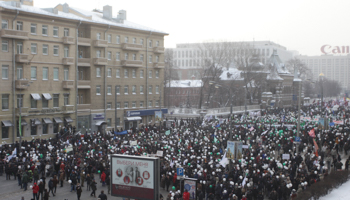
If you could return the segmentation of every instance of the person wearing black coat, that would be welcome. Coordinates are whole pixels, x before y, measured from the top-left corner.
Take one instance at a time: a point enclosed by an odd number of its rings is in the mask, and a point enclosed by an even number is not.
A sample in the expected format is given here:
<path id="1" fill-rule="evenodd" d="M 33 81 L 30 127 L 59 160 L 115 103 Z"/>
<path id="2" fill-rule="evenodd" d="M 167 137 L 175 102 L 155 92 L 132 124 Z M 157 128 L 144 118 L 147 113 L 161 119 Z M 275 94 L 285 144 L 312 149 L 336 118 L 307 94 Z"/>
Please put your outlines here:
<path id="1" fill-rule="evenodd" d="M 99 200 L 107 200 L 107 196 L 108 195 L 104 194 L 104 190 L 101 190 L 101 194 L 97 197 L 101 199 Z"/>
<path id="2" fill-rule="evenodd" d="M 82 189 L 80 185 L 80 183 L 78 183 L 76 187 L 77 197 L 78 200 L 80 200 L 81 195 L 82 191 Z"/>
<path id="3" fill-rule="evenodd" d="M 43 182 L 41 180 L 38 186 L 39 186 L 38 196 L 38 200 L 41 194 L 41 199 L 43 199 L 43 194 L 45 187 Z"/>
<path id="4" fill-rule="evenodd" d="M 55 196 L 54 192 L 53 191 L 54 187 L 53 178 L 51 178 L 48 183 L 49 190 L 48 192 L 49 194 L 51 190 L 53 196 Z"/>
<path id="5" fill-rule="evenodd" d="M 91 196 L 97 197 L 96 196 L 95 192 L 97 189 L 96 184 L 98 184 L 94 181 L 96 180 L 92 180 L 91 184 L 90 184 L 92 192 L 90 195 Z"/>

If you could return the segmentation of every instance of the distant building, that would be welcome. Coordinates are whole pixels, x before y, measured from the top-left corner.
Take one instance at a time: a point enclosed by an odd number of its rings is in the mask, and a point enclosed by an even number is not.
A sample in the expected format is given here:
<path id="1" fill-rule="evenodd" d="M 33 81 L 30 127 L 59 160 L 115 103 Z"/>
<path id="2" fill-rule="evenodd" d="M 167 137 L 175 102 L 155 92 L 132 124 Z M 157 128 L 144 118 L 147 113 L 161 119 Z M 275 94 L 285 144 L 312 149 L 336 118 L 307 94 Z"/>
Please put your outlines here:
<path id="1" fill-rule="evenodd" d="M 165 97 L 164 102 L 167 108 L 168 107 L 190 107 L 195 108 L 197 107 L 199 102 L 200 92 L 202 85 L 202 81 L 200 80 L 174 80 L 167 83 L 165 89 Z"/>

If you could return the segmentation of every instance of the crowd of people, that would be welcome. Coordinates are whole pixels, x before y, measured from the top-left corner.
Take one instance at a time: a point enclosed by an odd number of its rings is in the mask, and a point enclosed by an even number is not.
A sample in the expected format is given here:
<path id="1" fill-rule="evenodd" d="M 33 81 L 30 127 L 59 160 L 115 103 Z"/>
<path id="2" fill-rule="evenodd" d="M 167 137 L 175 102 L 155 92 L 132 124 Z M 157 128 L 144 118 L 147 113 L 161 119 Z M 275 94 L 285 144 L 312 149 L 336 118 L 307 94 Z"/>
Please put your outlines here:
<path id="1" fill-rule="evenodd" d="M 163 157 L 160 157 L 160 187 L 169 192 L 167 196 L 159 198 L 168 200 L 179 199 L 188 200 L 191 196 L 181 185 L 176 173 L 176 167 L 184 167 L 184 177 L 197 179 L 196 198 L 200 200 L 205 199 L 241 200 L 285 199 L 296 198 L 299 193 L 322 179 L 334 170 L 348 170 L 349 160 L 347 154 L 350 148 L 349 139 L 350 130 L 349 123 L 350 112 L 347 106 L 339 101 L 331 101 L 322 106 L 315 104 L 303 106 L 301 112 L 302 117 L 300 132 L 301 142 L 297 144 L 295 140 L 297 136 L 297 108 L 275 108 L 263 110 L 254 114 L 236 114 L 230 119 L 226 117 L 216 116 L 207 117 L 203 119 L 176 119 L 168 126 L 142 125 L 135 129 L 129 130 L 127 135 L 116 135 L 113 130 L 103 134 L 98 132 L 81 134 L 74 133 L 49 139 L 35 139 L 19 143 L 1 145 L 0 160 L 0 175 L 6 173 L 6 179 L 17 179 L 20 188 L 33 190 L 33 199 L 48 199 L 49 194 L 60 195 L 55 192 L 66 184 L 70 184 L 72 192 L 76 192 L 78 200 L 85 189 L 92 196 L 96 197 L 97 182 L 101 182 L 109 195 L 111 190 L 110 179 L 110 154 L 121 154 L 139 156 L 148 156 L 156 154 L 158 150 L 163 152 Z M 240 141 L 245 147 L 240 158 L 227 160 L 225 156 L 227 141 Z M 319 121 L 320 117 L 330 119 L 326 124 L 320 125 Z M 108 197 L 102 189 L 99 199 L 104 200 Z M 137 145 L 131 145 L 131 141 L 137 141 Z M 16 155 L 12 156 L 15 150 Z"/>

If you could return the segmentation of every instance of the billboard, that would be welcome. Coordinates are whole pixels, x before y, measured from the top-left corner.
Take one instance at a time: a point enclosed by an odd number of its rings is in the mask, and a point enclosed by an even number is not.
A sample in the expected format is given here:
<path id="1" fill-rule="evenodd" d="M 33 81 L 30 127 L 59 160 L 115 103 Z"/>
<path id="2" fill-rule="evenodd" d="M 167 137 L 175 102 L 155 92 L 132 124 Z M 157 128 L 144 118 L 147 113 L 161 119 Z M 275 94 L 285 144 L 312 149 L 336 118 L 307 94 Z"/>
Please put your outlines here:
<path id="1" fill-rule="evenodd" d="M 238 141 L 228 141 L 227 144 L 226 155 L 227 159 L 234 159 L 232 160 L 242 159 L 242 153 L 243 147 L 243 143 Z"/>
<path id="2" fill-rule="evenodd" d="M 151 157 L 140 157 L 136 156 L 120 155 L 116 154 L 111 156 L 111 195 L 113 196 L 129 198 L 144 200 L 154 200 L 159 198 L 159 158 Z"/>
<path id="3" fill-rule="evenodd" d="M 156 111 L 154 112 L 155 114 L 155 121 L 162 121 L 162 111 Z"/>
<path id="4" fill-rule="evenodd" d="M 196 191 L 197 187 L 196 182 L 197 184 L 197 179 L 189 178 L 185 178 L 184 183 L 184 189 L 185 189 L 189 192 L 190 196 L 189 200 L 196 200 Z"/>

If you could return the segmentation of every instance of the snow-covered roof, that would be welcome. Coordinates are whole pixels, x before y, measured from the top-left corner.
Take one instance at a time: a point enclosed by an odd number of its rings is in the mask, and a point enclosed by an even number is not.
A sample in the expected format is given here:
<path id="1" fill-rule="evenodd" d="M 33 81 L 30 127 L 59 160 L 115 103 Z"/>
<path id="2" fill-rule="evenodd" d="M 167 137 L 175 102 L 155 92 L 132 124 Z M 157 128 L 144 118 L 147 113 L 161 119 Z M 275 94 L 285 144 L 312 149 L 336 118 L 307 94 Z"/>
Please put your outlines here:
<path id="1" fill-rule="evenodd" d="M 14 10 L 42 15 L 56 17 L 60 18 L 80 21 L 85 22 L 104 24 L 113 26 L 133 29 L 146 31 L 150 31 L 167 35 L 168 33 L 151 28 L 131 22 L 125 19 L 123 23 L 119 23 L 115 21 L 103 18 L 103 14 L 101 13 L 90 11 L 85 11 L 81 9 L 75 8 L 69 8 L 87 17 L 87 18 L 82 17 L 76 15 L 72 13 L 69 13 L 58 11 L 57 15 L 51 12 L 47 10 L 49 9 L 44 9 L 36 7 L 24 5 L 23 4 L 19 7 L 14 6 L 9 2 L 0 1 L 0 7 L 7 9 Z"/>
<path id="2" fill-rule="evenodd" d="M 200 80 L 173 80 L 169 82 L 168 82 L 166 87 L 178 87 L 183 88 L 198 87 L 202 87 L 202 81 Z"/>
<path id="3" fill-rule="evenodd" d="M 222 68 L 223 71 L 221 75 L 220 74 L 220 79 L 223 80 L 243 80 L 243 78 L 241 76 L 242 71 L 238 70 L 237 68 L 231 67 L 230 68 L 226 69 L 228 68 Z"/>
<path id="4" fill-rule="evenodd" d="M 283 62 L 281 60 L 277 53 L 277 51 L 275 48 L 271 56 L 267 62 L 266 66 L 269 67 L 271 66 L 269 65 L 273 65 L 277 69 L 277 73 L 282 74 L 288 74 L 290 73 Z"/>

